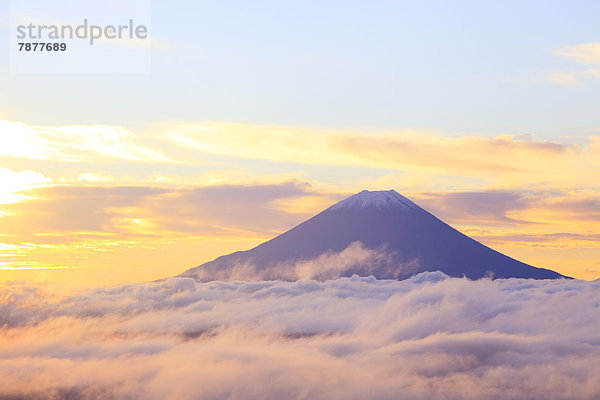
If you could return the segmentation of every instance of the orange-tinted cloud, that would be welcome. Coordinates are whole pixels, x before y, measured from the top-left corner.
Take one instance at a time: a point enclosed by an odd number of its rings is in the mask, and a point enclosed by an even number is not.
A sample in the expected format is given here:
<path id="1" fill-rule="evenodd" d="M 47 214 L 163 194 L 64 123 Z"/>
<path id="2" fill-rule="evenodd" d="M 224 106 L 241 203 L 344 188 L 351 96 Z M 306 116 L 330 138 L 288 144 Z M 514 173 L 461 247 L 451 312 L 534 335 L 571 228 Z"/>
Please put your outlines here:
<path id="1" fill-rule="evenodd" d="M 32 199 L 7 205 L 3 208 L 10 214 L 0 219 L 0 228 L 6 237 L 14 236 L 23 241 L 35 241 L 49 234 L 61 234 L 50 240 L 69 240 L 70 235 L 76 235 L 80 238 L 104 236 L 121 238 L 142 237 L 158 237 L 170 233 L 201 235 L 223 235 L 243 232 L 261 235 L 273 234 L 283 227 L 292 225 L 305 215 L 287 212 L 276 203 L 288 199 L 301 199 L 306 196 L 326 196 L 316 192 L 305 182 L 291 181 L 270 185 L 224 185 L 188 188 L 141 186 L 56 186 L 36 189 L 26 192 Z"/>
<path id="2" fill-rule="evenodd" d="M 535 184 L 551 187 L 572 187 L 587 184 L 591 176 L 600 172 L 600 137 L 591 136 L 584 145 L 534 140 L 528 136 L 504 136 L 489 137 L 468 135 L 458 136 L 444 136 L 428 132 L 406 131 L 387 134 L 317 130 L 271 126 L 214 123 L 208 124 L 175 126 L 170 129 L 167 136 L 176 144 L 197 150 L 202 153 L 222 156 L 316 165 L 336 165 L 423 172 L 482 179 L 490 186 L 506 188 Z"/>

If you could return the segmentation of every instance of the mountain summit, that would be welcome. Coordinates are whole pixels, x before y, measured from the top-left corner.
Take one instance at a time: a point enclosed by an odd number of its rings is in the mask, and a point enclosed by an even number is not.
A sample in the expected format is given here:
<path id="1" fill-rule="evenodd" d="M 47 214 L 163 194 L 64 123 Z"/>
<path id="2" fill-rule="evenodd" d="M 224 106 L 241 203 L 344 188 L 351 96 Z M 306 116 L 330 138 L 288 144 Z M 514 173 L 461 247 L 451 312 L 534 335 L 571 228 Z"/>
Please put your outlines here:
<path id="1" fill-rule="evenodd" d="M 371 207 L 380 208 L 395 208 L 411 210 L 416 210 L 420 208 L 414 203 L 394 190 L 384 191 L 370 191 L 364 190 L 330 207 L 329 210 L 342 209 L 359 209 Z"/>
<path id="2" fill-rule="evenodd" d="M 459 232 L 395 191 L 368 191 L 364 190 L 334 205 L 290 230 L 248 251 L 239 251 L 216 259 L 186 271 L 179 276 L 192 277 L 202 281 L 271 279 L 294 280 L 302 278 L 321 279 L 333 279 L 343 276 L 374 276 L 379 279 L 404 279 L 421 272 L 438 270 L 450 276 L 477 279 L 482 277 L 552 279 L 565 277 L 551 270 L 533 267 L 491 249 Z"/>

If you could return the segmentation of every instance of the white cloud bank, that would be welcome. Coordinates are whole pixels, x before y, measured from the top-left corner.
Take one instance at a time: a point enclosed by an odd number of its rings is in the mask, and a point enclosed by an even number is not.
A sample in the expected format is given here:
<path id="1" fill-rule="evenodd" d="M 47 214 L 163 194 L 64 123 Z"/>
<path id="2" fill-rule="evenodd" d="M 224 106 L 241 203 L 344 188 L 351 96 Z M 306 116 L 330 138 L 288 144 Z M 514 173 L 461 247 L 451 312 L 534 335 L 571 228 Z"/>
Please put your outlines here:
<path id="1" fill-rule="evenodd" d="M 600 281 L 470 280 L 451 278 L 437 272 L 420 274 L 406 281 L 379 281 L 372 278 L 345 278 L 328 281 L 197 283 L 187 278 L 98 290 L 57 301 L 34 288 L 11 283 L 0 291 L 0 398 L 146 399 L 597 399 L 600 394 L 600 335 Z"/>

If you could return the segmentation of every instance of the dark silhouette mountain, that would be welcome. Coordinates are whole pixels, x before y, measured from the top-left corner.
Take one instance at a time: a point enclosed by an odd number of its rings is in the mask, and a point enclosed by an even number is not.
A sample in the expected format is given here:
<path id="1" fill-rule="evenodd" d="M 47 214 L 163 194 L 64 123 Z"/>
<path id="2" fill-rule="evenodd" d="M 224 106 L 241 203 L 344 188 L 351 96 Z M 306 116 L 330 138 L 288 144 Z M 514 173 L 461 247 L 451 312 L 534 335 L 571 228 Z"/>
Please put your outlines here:
<path id="1" fill-rule="evenodd" d="M 477 279 L 482 277 L 552 279 L 565 277 L 551 270 L 533 267 L 491 249 L 459 232 L 395 191 L 363 191 L 336 204 L 290 230 L 248 251 L 239 251 L 216 259 L 186 271 L 179 276 L 193 277 L 202 281 L 248 279 L 273 279 L 294 280 L 300 278 L 329 279 L 356 274 L 363 276 L 372 275 L 380 279 L 403 279 L 420 272 L 438 270 L 450 276 Z"/>

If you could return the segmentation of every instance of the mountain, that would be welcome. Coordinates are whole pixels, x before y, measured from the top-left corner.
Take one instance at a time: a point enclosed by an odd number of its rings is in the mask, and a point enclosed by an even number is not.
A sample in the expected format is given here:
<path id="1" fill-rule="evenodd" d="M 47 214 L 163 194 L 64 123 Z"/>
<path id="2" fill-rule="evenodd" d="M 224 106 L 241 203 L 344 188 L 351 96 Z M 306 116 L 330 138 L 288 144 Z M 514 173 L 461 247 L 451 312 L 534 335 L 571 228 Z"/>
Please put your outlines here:
<path id="1" fill-rule="evenodd" d="M 330 279 L 357 274 L 361 276 L 374 276 L 379 279 L 404 279 L 421 272 L 438 270 L 450 276 L 477 279 L 482 277 L 552 279 L 565 277 L 551 270 L 533 267 L 491 249 L 459 232 L 395 191 L 368 191 L 364 190 L 334 205 L 290 230 L 250 250 L 232 253 L 186 271 L 179 276 L 193 277 L 201 281 L 271 279 L 294 280 L 301 278 Z"/>

